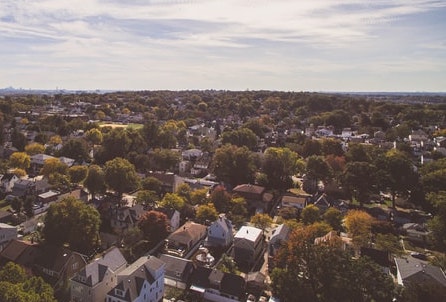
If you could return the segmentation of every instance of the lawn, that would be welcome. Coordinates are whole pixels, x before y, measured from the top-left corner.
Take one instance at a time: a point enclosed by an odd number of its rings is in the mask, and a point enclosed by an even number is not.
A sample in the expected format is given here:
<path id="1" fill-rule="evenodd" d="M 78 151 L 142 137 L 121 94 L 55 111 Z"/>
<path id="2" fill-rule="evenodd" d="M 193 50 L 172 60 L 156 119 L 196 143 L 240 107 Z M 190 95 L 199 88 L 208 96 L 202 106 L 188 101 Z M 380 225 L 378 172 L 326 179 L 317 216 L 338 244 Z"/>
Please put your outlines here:
<path id="1" fill-rule="evenodd" d="M 139 130 L 139 129 L 143 128 L 143 124 L 133 123 L 128 124 L 110 123 L 99 123 L 100 127 L 104 127 L 119 128 L 130 128 L 135 130 Z"/>

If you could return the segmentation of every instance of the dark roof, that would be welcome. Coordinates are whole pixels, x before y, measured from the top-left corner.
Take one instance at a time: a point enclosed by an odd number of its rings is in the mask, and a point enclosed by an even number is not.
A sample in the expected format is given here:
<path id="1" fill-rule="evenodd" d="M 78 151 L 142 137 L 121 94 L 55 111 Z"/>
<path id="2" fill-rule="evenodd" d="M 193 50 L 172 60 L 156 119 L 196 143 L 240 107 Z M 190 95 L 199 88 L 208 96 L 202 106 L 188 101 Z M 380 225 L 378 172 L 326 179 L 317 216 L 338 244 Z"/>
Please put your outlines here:
<path id="1" fill-rule="evenodd" d="M 395 258 L 396 265 L 399 272 L 403 281 L 403 282 L 430 283 L 434 282 L 441 286 L 446 287 L 446 277 L 444 273 L 440 267 L 434 266 L 429 264 L 425 261 L 420 260 L 412 257 L 405 258 Z"/>
<path id="2" fill-rule="evenodd" d="M 249 184 L 243 184 L 236 186 L 233 190 L 234 192 L 241 193 L 246 193 L 260 195 L 265 191 L 265 188 L 261 186 Z"/>
<path id="3" fill-rule="evenodd" d="M 187 244 L 188 244 L 190 240 L 197 240 L 201 238 L 202 236 L 206 234 L 207 227 L 203 225 L 193 222 L 188 221 L 186 223 L 171 234 L 168 237 L 169 240 L 173 240 L 180 243 Z"/>
<path id="4" fill-rule="evenodd" d="M 1 181 L 9 181 L 16 175 L 12 173 L 7 173 L 5 174 L 1 177 Z"/>
<path id="5" fill-rule="evenodd" d="M 212 269 L 204 267 L 197 267 L 191 277 L 191 285 L 203 288 L 213 288 L 218 289 L 221 293 L 225 293 L 233 296 L 240 297 L 244 296 L 245 290 L 245 280 L 240 276 L 232 274 L 222 272 L 216 269 Z"/>
<path id="6" fill-rule="evenodd" d="M 85 285 L 93 286 L 103 281 L 103 279 L 107 270 L 111 270 L 113 272 L 125 267 L 127 263 L 124 257 L 118 248 L 114 247 L 109 250 L 100 258 L 96 259 L 85 267 L 74 276 L 73 280 L 77 282 L 87 284 Z"/>
<path id="7" fill-rule="evenodd" d="M 389 267 L 390 265 L 390 253 L 387 251 L 383 251 L 371 248 L 365 247 L 361 247 L 361 248 L 360 252 L 361 256 L 365 256 L 368 257 L 376 263 L 384 267 Z"/>
<path id="8" fill-rule="evenodd" d="M 68 261 L 75 252 L 63 247 L 59 247 L 47 245 L 38 247 L 40 251 L 41 251 L 35 261 L 36 265 L 56 272 L 61 272 Z"/>
<path id="9" fill-rule="evenodd" d="M 159 207 L 153 210 L 163 213 L 167 216 L 168 219 L 171 219 L 175 213 L 177 211 L 173 208 Z"/>
<path id="10" fill-rule="evenodd" d="M 15 262 L 13 263 L 23 264 L 23 265 L 29 261 L 27 260 L 29 260 L 31 264 L 33 259 L 28 259 L 21 257 L 23 256 L 31 254 L 26 252 L 27 249 L 32 250 L 36 249 L 35 245 L 31 244 L 31 243 L 15 239 L 9 242 L 1 252 L 0 255 L 4 260 Z M 19 258 L 23 258 L 22 261 L 19 261 Z"/>
<path id="11" fill-rule="evenodd" d="M 244 279 L 240 276 L 232 274 L 226 273 L 225 273 L 223 278 L 221 282 L 221 292 L 229 294 L 233 296 L 240 297 L 244 296 L 245 290 L 245 286 L 246 284 Z"/>
<path id="12" fill-rule="evenodd" d="M 183 275 L 192 269 L 193 269 L 193 262 L 190 260 L 185 259 L 169 255 L 163 254 L 160 255 L 160 260 L 164 262 L 166 264 L 165 269 L 165 275 L 172 278 L 176 279 L 180 279 L 181 277 L 185 279 L 186 279 L 190 276 Z"/>

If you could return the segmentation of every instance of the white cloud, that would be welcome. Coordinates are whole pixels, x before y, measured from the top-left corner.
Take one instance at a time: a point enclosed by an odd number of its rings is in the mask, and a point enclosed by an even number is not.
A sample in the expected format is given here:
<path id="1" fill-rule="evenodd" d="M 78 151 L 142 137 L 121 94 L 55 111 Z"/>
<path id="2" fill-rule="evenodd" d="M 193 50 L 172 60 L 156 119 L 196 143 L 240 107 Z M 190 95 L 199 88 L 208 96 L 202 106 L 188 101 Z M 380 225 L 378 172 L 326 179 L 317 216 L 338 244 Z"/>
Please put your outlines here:
<path id="1" fill-rule="evenodd" d="M 356 69 L 373 74 L 381 71 L 414 73 L 418 71 L 444 72 L 446 67 L 440 60 L 445 58 L 438 50 L 444 49 L 445 44 L 426 37 L 425 45 L 411 45 L 410 34 L 399 35 L 411 28 L 403 21 L 412 16 L 446 8 L 446 1 L 422 0 L 314 0 L 310 1 L 280 0 L 141 0 L 132 1 L 76 0 L 71 1 L 57 0 L 28 1 L 23 0 L 2 0 L 0 4 L 0 41 L 10 48 L 21 48 L 14 56 L 10 51 L 0 50 L 0 60 L 8 62 L 12 69 L 4 71 L 5 76 L 0 76 L 0 85 L 9 85 L 8 81 L 14 73 L 14 66 L 21 70 L 27 66 L 36 68 L 48 66 L 66 82 L 77 78 L 60 73 L 71 66 L 74 72 L 85 71 L 106 85 L 105 79 L 118 83 L 123 78 L 119 75 L 100 76 L 102 71 L 127 73 L 133 80 L 128 80 L 128 85 L 142 85 L 148 76 L 153 84 L 176 78 L 178 87 L 198 81 L 211 86 L 216 86 L 221 78 L 225 86 L 248 79 L 265 85 L 269 81 L 278 85 L 280 75 L 298 78 L 308 73 L 332 75 L 337 72 L 349 73 Z M 434 50 L 438 51 L 431 59 L 419 58 Z M 90 84 L 79 77 L 75 82 L 80 86 Z M 30 60 L 22 56 L 25 51 L 30 51 Z M 416 49 L 417 54 L 410 53 L 410 49 Z M 150 74 L 155 71 L 159 77 Z"/>

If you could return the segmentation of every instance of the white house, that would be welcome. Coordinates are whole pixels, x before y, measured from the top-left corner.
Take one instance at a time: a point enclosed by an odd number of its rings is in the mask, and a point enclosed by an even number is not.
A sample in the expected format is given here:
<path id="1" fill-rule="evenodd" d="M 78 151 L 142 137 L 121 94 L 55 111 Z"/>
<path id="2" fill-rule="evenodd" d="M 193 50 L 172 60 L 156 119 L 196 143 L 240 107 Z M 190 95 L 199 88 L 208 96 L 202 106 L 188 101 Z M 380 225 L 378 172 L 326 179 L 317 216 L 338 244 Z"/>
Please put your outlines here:
<path id="1" fill-rule="evenodd" d="M 207 234 L 207 238 L 205 244 L 208 246 L 216 246 L 227 247 L 232 244 L 233 240 L 233 228 L 232 223 L 224 214 L 220 214 L 216 221 L 215 221 L 208 227 Z"/>
<path id="2" fill-rule="evenodd" d="M 87 302 L 104 301 L 108 292 L 117 285 L 117 274 L 121 271 L 126 268 L 127 262 L 120 251 L 117 247 L 114 247 L 108 251 L 101 257 L 95 260 L 86 266 L 80 271 L 70 280 L 71 296 L 71 301 L 76 302 Z"/>
<path id="3" fill-rule="evenodd" d="M 162 301 L 164 294 L 164 285 L 165 263 L 159 259 L 153 256 L 140 258 L 118 274 L 118 283 L 113 289 L 109 291 L 106 297 L 106 302 L 155 302 Z"/>
<path id="4" fill-rule="evenodd" d="M 15 182 L 19 180 L 19 179 L 15 174 L 11 173 L 7 173 L 5 174 L 0 176 L 1 188 L 3 192 L 8 193 L 12 192 L 12 188 L 13 188 Z"/>
<path id="5" fill-rule="evenodd" d="M 264 240 L 262 230 L 258 228 L 249 226 L 242 226 L 239 230 L 234 237 L 234 259 L 238 265 L 250 265 L 254 264 L 263 251 L 264 245 L 263 247 Z"/>
<path id="6" fill-rule="evenodd" d="M 17 227 L 8 225 L 9 224 L 0 223 L 0 252 L 5 247 L 8 242 L 14 239 L 17 239 L 17 234 L 18 232 Z"/>

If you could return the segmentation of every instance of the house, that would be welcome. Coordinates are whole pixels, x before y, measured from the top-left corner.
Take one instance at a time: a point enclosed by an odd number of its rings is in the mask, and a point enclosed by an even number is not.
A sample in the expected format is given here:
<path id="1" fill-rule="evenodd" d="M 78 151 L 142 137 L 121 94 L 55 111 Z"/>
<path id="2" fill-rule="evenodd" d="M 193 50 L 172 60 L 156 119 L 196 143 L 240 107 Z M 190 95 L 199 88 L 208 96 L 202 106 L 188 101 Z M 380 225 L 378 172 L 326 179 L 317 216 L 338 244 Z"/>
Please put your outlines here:
<path id="1" fill-rule="evenodd" d="M 307 205 L 310 198 L 310 195 L 306 194 L 300 194 L 298 195 L 288 192 L 281 196 L 280 203 L 281 207 L 293 207 L 299 210 L 303 210 L 306 206 Z"/>
<path id="2" fill-rule="evenodd" d="M 261 229 L 249 226 L 242 226 L 239 230 L 234 237 L 233 253 L 235 262 L 240 266 L 251 266 L 255 264 L 258 259 L 262 254 L 264 247 L 264 237 Z"/>
<path id="3" fill-rule="evenodd" d="M 117 285 L 117 274 L 127 267 L 127 262 L 121 252 L 116 246 L 107 251 L 99 258 L 90 263 L 74 275 L 74 277 L 70 279 L 71 301 L 76 302 L 86 302 L 105 301 L 105 298 L 108 292 Z"/>
<path id="4" fill-rule="evenodd" d="M 19 177 L 12 173 L 7 173 L 1 176 L 0 175 L 0 179 L 1 185 L 0 183 L 1 189 L 1 191 L 5 193 L 9 193 L 11 192 L 15 182 L 19 180 Z"/>
<path id="5" fill-rule="evenodd" d="M 6 211 L 0 210 L 0 223 L 7 223 L 12 222 L 13 218 L 14 220 L 14 216 L 10 211 Z"/>
<path id="6" fill-rule="evenodd" d="M 44 165 L 46 160 L 49 159 L 55 158 L 55 157 L 45 154 L 35 154 L 30 157 L 31 159 L 30 166 L 31 172 L 32 170 L 34 174 L 39 174 L 40 172 L 40 171 Z"/>
<path id="7" fill-rule="evenodd" d="M 75 162 L 75 160 L 71 158 L 65 157 L 59 157 L 60 162 L 62 162 L 62 163 L 67 165 L 69 167 L 73 166 Z"/>
<path id="8" fill-rule="evenodd" d="M 68 197 L 73 197 L 86 203 L 88 202 L 88 193 L 82 189 L 76 189 L 69 192 L 62 194 L 58 196 L 57 201 L 60 201 Z"/>
<path id="9" fill-rule="evenodd" d="M 242 184 L 237 186 L 233 190 L 233 194 L 243 197 L 246 201 L 248 206 L 248 210 L 252 213 L 265 213 L 271 210 L 273 198 L 274 198 L 273 194 L 267 193 L 265 188 L 261 186 L 249 184 Z"/>
<path id="10" fill-rule="evenodd" d="M 273 230 L 268 242 L 268 269 L 271 270 L 274 268 L 274 263 L 273 259 L 277 254 L 280 248 L 285 244 L 289 237 L 291 231 L 289 227 L 285 224 L 281 224 L 274 229 Z"/>
<path id="11" fill-rule="evenodd" d="M 170 232 L 172 232 L 178 229 L 180 225 L 180 213 L 178 210 L 171 208 L 158 207 L 158 208 L 154 209 L 157 211 L 163 213 L 167 216 L 169 224 L 170 230 Z"/>
<path id="12" fill-rule="evenodd" d="M 266 276 L 262 273 L 258 271 L 254 271 L 256 272 L 249 272 L 246 276 L 245 278 L 246 282 L 246 292 L 250 294 L 252 294 L 256 296 L 261 296 L 261 295 L 266 288 Z"/>
<path id="13" fill-rule="evenodd" d="M 233 228 L 232 223 L 224 214 L 220 214 L 216 221 L 213 222 L 208 228 L 207 233 L 207 237 L 205 243 L 206 246 L 213 246 L 228 247 L 232 244 L 233 240 Z"/>
<path id="14" fill-rule="evenodd" d="M 36 184 L 33 180 L 25 179 L 20 179 L 14 183 L 11 194 L 12 195 L 16 197 L 21 197 L 35 194 Z"/>
<path id="15" fill-rule="evenodd" d="M 183 183 L 183 181 L 181 177 L 176 175 L 173 173 L 151 172 L 147 174 L 147 177 L 153 177 L 157 179 L 161 182 L 161 188 L 163 193 L 175 193 L 179 185 Z"/>
<path id="16" fill-rule="evenodd" d="M 8 243 L 0 253 L 0 263 L 3 265 L 9 262 L 13 262 L 20 265 L 26 269 L 27 271 L 31 271 L 36 257 L 39 255 L 37 245 L 33 244 L 30 242 L 14 239 Z"/>
<path id="17" fill-rule="evenodd" d="M 141 218 L 146 212 L 143 205 L 138 204 L 132 207 L 122 207 L 113 209 L 113 213 L 110 220 L 112 228 L 118 232 L 120 232 L 129 228 L 136 226 L 138 222 Z"/>
<path id="18" fill-rule="evenodd" d="M 181 289 L 186 289 L 189 279 L 195 268 L 193 262 L 190 260 L 173 256 L 165 254 L 161 254 L 159 259 L 166 264 L 165 269 L 165 277 L 164 275 L 165 286 L 168 286 Z"/>
<path id="19" fill-rule="evenodd" d="M 40 245 L 36 247 L 38 249 L 37 254 L 34 260 L 34 267 L 37 273 L 43 277 L 46 281 L 56 288 L 63 285 L 63 282 L 73 277 L 75 273 L 76 273 L 86 266 L 87 263 L 84 256 L 76 252 L 74 252 L 64 247 L 59 247 L 47 245 Z"/>
<path id="20" fill-rule="evenodd" d="M 165 253 L 185 258 L 198 248 L 198 244 L 204 239 L 207 233 L 207 227 L 203 225 L 193 222 L 189 221 L 172 233 L 167 237 L 166 242 Z"/>
<path id="21" fill-rule="evenodd" d="M 329 201 L 327 196 L 325 193 L 317 192 L 312 198 L 312 203 L 319 208 L 319 209 L 322 213 L 326 211 L 331 205 L 330 201 Z"/>
<path id="22" fill-rule="evenodd" d="M 50 191 L 43 193 L 39 194 L 38 197 L 38 202 L 43 205 L 44 204 L 48 204 L 57 200 L 59 195 L 60 195 L 60 192 L 50 190 Z"/>
<path id="23" fill-rule="evenodd" d="M 162 301 L 164 294 L 164 285 L 165 263 L 153 256 L 142 257 L 137 260 L 119 273 L 117 277 L 118 279 L 117 285 L 107 293 L 105 302 L 135 302 L 150 301 L 155 302 Z"/>
<path id="24" fill-rule="evenodd" d="M 361 247 L 360 250 L 360 256 L 363 257 L 367 257 L 369 258 L 373 261 L 380 266 L 385 274 L 390 274 L 390 265 L 392 261 L 391 257 L 391 253 L 388 251 L 383 251 L 372 248 L 365 247 Z"/>
<path id="25" fill-rule="evenodd" d="M 193 161 L 197 160 L 198 159 L 203 155 L 203 151 L 202 151 L 198 149 L 189 149 L 182 152 L 182 157 L 184 160 Z"/>
<path id="26" fill-rule="evenodd" d="M 406 234 L 406 238 L 409 240 L 417 243 L 426 244 L 429 236 L 430 235 L 430 231 L 428 229 L 426 224 L 412 223 L 413 222 L 409 223 L 405 223 L 402 227 L 403 232 Z"/>
<path id="27" fill-rule="evenodd" d="M 233 274 L 223 272 L 216 269 L 212 269 L 204 267 L 199 267 L 192 273 L 190 284 L 190 291 L 197 296 L 196 300 L 199 301 L 224 302 L 229 302 L 246 301 L 246 295 L 245 290 L 246 286 L 246 282 L 243 277 Z"/>
<path id="28" fill-rule="evenodd" d="M 446 277 L 444 271 L 440 267 L 434 266 L 425 261 L 415 258 L 410 256 L 405 258 L 395 258 L 395 260 L 397 271 L 397 280 L 398 284 L 403 286 L 407 286 L 412 283 L 421 286 L 426 286 L 433 289 L 435 288 L 445 293 L 446 293 Z"/>
<path id="29" fill-rule="evenodd" d="M 332 246 L 337 247 L 344 251 L 353 250 L 352 239 L 345 236 L 339 236 L 336 231 L 331 231 L 326 234 L 326 235 L 319 237 L 315 238 L 314 243 L 316 245 L 328 245 Z"/>
<path id="30" fill-rule="evenodd" d="M 0 223 L 0 252 L 6 246 L 8 242 L 14 239 L 17 239 L 17 236 L 18 232 L 17 227 L 2 223 Z"/>

